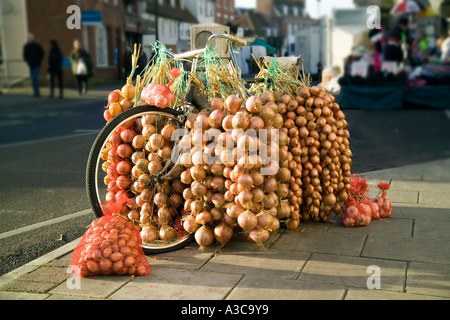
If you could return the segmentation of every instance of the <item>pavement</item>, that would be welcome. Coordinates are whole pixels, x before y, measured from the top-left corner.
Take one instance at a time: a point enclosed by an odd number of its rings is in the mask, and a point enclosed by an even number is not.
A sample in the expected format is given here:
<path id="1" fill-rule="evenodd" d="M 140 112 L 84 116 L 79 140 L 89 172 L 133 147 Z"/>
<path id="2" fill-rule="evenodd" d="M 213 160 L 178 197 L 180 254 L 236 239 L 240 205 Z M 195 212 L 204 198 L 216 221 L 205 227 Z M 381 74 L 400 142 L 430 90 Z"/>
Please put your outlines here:
<path id="1" fill-rule="evenodd" d="M 40 87 L 41 97 L 33 97 L 33 90 L 30 86 L 7 88 L 0 88 L 0 110 L 5 109 L 26 107 L 42 105 L 47 105 L 56 103 L 85 100 L 102 99 L 106 102 L 109 92 L 116 89 L 120 89 L 123 84 L 121 81 L 113 81 L 110 83 L 93 83 L 86 94 L 80 95 L 77 89 L 72 87 L 64 88 L 63 98 L 59 100 L 59 89 L 55 88 L 55 97 L 53 98 L 49 97 L 50 91 L 48 87 Z"/>
<path id="2" fill-rule="evenodd" d="M 201 252 L 195 242 L 180 250 L 168 253 L 146 256 L 152 268 L 152 274 L 142 277 L 119 276 L 114 275 L 80 278 L 70 272 L 71 255 L 80 238 L 0 277 L 0 300 L 140 300 L 370 300 L 450 300 L 450 171 L 450 158 L 431 162 L 359 174 L 366 177 L 371 187 L 370 195 L 375 197 L 376 191 L 375 185 L 380 181 L 388 181 L 392 183 L 387 195 L 394 207 L 392 215 L 388 218 L 373 221 L 366 227 L 343 227 L 339 214 L 328 223 L 301 222 L 301 233 L 279 228 L 261 248 L 236 236 L 218 254 L 213 244 Z"/>

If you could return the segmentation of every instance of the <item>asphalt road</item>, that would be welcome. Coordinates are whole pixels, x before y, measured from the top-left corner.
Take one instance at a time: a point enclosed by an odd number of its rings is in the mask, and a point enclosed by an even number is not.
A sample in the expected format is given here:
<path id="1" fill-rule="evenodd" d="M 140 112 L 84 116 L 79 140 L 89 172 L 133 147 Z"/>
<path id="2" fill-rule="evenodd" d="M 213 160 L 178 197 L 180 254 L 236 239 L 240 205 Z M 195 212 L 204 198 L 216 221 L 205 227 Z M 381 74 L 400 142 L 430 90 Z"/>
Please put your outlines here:
<path id="1" fill-rule="evenodd" d="M 25 108 L 2 110 L 0 118 L 0 270 L 0 275 L 14 269 L 83 235 L 93 218 L 85 193 L 85 171 L 87 158 L 92 144 L 98 131 L 105 123 L 102 117 L 103 102 L 99 100 L 81 101 Z M 77 216 L 67 216 L 82 211 Z M 52 220 L 59 218 L 63 221 Z"/>
<path id="2" fill-rule="evenodd" d="M 90 210 L 85 191 L 85 171 L 88 154 L 97 133 L 105 123 L 102 117 L 104 101 L 98 100 L 83 100 L 46 105 L 1 110 L 0 118 L 0 275 L 12 270 L 83 235 L 94 216 Z M 450 119 L 444 111 L 424 109 L 387 111 L 368 111 L 344 109 L 349 125 L 353 155 L 352 171 L 359 173 L 417 163 L 450 157 Z"/>

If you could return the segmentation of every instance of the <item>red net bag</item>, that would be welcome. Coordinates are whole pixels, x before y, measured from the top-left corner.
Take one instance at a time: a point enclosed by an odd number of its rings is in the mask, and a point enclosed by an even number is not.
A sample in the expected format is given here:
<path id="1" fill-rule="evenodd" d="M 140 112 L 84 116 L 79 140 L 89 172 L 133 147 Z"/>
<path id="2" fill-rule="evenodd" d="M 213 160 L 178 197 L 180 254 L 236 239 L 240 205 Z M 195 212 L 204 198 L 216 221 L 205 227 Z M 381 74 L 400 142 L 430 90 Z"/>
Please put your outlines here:
<path id="1" fill-rule="evenodd" d="M 175 97 L 173 93 L 167 86 L 162 84 L 151 83 L 144 87 L 141 93 L 141 97 L 147 104 L 155 106 L 159 108 L 165 108 L 171 104 L 175 99 Z"/>
<path id="2" fill-rule="evenodd" d="M 347 202 L 344 208 L 342 216 L 342 220 L 343 224 L 347 227 L 364 226 L 369 224 L 372 218 L 372 208 L 368 205 L 367 201 L 360 203 L 353 198 Z"/>
<path id="3" fill-rule="evenodd" d="M 373 199 L 370 200 L 375 203 L 376 203 L 379 208 L 379 217 L 377 218 L 385 218 L 391 215 L 391 214 L 393 210 L 392 205 L 390 200 L 386 198 L 387 191 L 390 187 L 390 184 L 381 182 L 377 186 L 381 193 L 381 195 Z"/>
<path id="4" fill-rule="evenodd" d="M 84 235 L 72 254 L 71 265 L 74 273 L 81 277 L 96 275 L 106 275 L 111 274 L 144 276 L 151 274 L 151 267 L 145 255 L 142 250 L 142 245 L 139 231 L 137 227 L 123 218 L 113 215 L 104 216 L 94 221 Z"/>

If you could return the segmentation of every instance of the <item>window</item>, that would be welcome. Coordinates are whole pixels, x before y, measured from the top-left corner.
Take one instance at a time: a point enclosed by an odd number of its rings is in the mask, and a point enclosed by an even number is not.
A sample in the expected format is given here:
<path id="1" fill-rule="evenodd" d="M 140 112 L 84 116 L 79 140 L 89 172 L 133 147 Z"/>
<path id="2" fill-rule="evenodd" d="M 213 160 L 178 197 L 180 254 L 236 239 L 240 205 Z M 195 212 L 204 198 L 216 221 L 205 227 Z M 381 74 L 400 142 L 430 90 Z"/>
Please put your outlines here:
<path id="1" fill-rule="evenodd" d="M 95 32 L 96 36 L 95 39 L 96 53 L 96 57 L 97 67 L 104 67 L 108 66 L 108 47 L 107 34 L 106 29 L 104 25 L 100 25 L 96 27 Z"/>

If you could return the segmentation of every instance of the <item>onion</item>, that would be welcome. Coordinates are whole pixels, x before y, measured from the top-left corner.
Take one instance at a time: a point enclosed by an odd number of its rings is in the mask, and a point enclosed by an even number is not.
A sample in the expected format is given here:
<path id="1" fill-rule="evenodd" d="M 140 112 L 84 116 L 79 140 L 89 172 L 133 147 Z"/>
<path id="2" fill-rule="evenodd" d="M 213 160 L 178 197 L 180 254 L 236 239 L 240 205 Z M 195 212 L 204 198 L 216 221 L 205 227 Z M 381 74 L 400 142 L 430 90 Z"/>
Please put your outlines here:
<path id="1" fill-rule="evenodd" d="M 196 166 L 194 166 L 190 168 L 190 175 L 194 181 L 203 181 L 206 177 L 207 173 L 206 172 L 203 168 Z M 189 184 L 188 182 L 187 184 Z"/>
<path id="2" fill-rule="evenodd" d="M 175 231 L 172 227 L 168 226 L 162 226 L 159 230 L 159 235 L 160 239 L 164 241 L 168 241 L 175 237 L 176 236 L 176 232 Z"/>
<path id="3" fill-rule="evenodd" d="M 278 184 L 277 180 L 273 177 L 269 178 L 264 181 L 264 188 L 263 186 L 264 192 L 268 193 L 273 192 L 277 189 Z"/>
<path id="4" fill-rule="evenodd" d="M 249 234 L 249 238 L 255 242 L 258 243 L 266 242 L 270 235 L 269 231 L 255 227 L 255 228 L 250 231 Z"/>
<path id="5" fill-rule="evenodd" d="M 237 218 L 241 213 L 245 211 L 245 210 L 241 205 L 232 203 L 226 210 L 227 215 L 232 218 Z"/>
<path id="6" fill-rule="evenodd" d="M 291 173 L 289 169 L 285 168 L 280 168 L 277 174 L 277 177 L 280 182 L 285 182 L 289 180 L 291 176 Z M 275 191 L 274 189 L 273 191 Z"/>
<path id="7" fill-rule="evenodd" d="M 219 110 L 223 110 L 224 106 L 223 100 L 217 97 L 215 97 L 211 99 L 210 104 L 211 111 Z"/>
<path id="8" fill-rule="evenodd" d="M 264 182 L 264 177 L 260 172 L 256 171 L 254 172 L 252 172 L 251 177 L 252 175 L 253 183 L 256 186 L 261 186 Z"/>
<path id="9" fill-rule="evenodd" d="M 192 183 L 191 188 L 192 193 L 195 197 L 199 197 L 198 198 L 203 196 L 206 194 L 207 190 L 206 186 L 203 183 L 196 181 Z"/>
<path id="10" fill-rule="evenodd" d="M 263 190 L 259 188 L 255 188 L 251 190 L 252 196 L 252 201 L 258 203 L 263 201 L 265 196 Z"/>
<path id="11" fill-rule="evenodd" d="M 122 87 L 121 92 L 124 98 L 130 100 L 134 98 L 135 96 L 136 89 L 135 88 L 132 84 L 127 83 Z"/>
<path id="12" fill-rule="evenodd" d="M 163 145 L 164 147 L 164 137 L 160 134 L 155 133 L 151 135 L 149 140 L 150 146 L 153 151 L 158 151 Z"/>
<path id="13" fill-rule="evenodd" d="M 221 209 L 217 208 L 213 207 L 215 208 L 211 208 L 210 212 L 212 216 L 213 220 L 222 220 L 223 214 Z"/>
<path id="14" fill-rule="evenodd" d="M 196 214 L 200 213 L 203 209 L 204 208 L 203 203 L 201 200 L 193 200 L 190 204 L 191 213 Z"/>
<path id="15" fill-rule="evenodd" d="M 286 226 L 289 230 L 293 230 L 296 231 L 300 221 L 297 219 L 289 219 L 286 224 Z"/>
<path id="16" fill-rule="evenodd" d="M 258 116 L 254 116 L 249 119 L 249 124 L 248 129 L 254 129 L 258 131 L 258 130 L 263 129 L 265 125 L 263 119 L 262 119 Z"/>
<path id="17" fill-rule="evenodd" d="M 212 220 L 212 216 L 210 212 L 206 211 L 201 211 L 201 212 L 197 214 L 195 218 L 197 223 L 200 225 L 204 225 L 211 221 Z"/>
<path id="18" fill-rule="evenodd" d="M 263 229 L 268 229 L 272 226 L 274 219 L 274 217 L 270 214 L 266 212 L 261 212 L 256 215 L 257 221 L 257 227 Z"/>
<path id="19" fill-rule="evenodd" d="M 275 100 L 275 97 L 273 93 L 274 92 L 268 91 L 264 91 L 260 96 L 261 99 L 263 103 L 272 102 L 276 101 Z"/>
<path id="20" fill-rule="evenodd" d="M 204 225 L 203 224 L 195 233 L 195 239 L 198 244 L 202 247 L 205 247 L 210 245 L 214 240 L 214 235 L 212 231 L 208 226 Z"/>
<path id="21" fill-rule="evenodd" d="M 252 96 L 248 98 L 246 102 L 246 107 L 247 111 L 253 113 L 257 113 L 261 110 L 262 106 L 262 100 L 260 97 L 254 96 Z"/>
<path id="22" fill-rule="evenodd" d="M 161 134 L 163 137 L 165 141 L 171 141 L 172 139 L 172 134 L 175 132 L 176 128 L 173 124 L 166 124 L 161 130 Z"/>
<path id="23" fill-rule="evenodd" d="M 234 115 L 226 115 L 222 121 L 222 128 L 226 130 L 230 130 L 233 129 L 233 125 L 232 123 Z"/>
<path id="24" fill-rule="evenodd" d="M 227 109 L 229 111 L 233 113 L 237 112 L 241 107 L 243 101 L 244 100 L 235 95 L 231 95 L 227 97 L 225 101 L 225 106 Z"/>
<path id="25" fill-rule="evenodd" d="M 241 206 L 245 206 L 244 207 L 250 204 L 251 204 L 252 198 L 253 198 L 252 193 L 246 190 L 242 190 L 236 197 L 237 197 L 237 200 Z"/>
<path id="26" fill-rule="evenodd" d="M 132 146 L 136 149 L 143 149 L 146 143 L 146 139 L 141 135 L 137 135 L 133 138 L 132 142 Z"/>
<path id="27" fill-rule="evenodd" d="M 246 210 L 238 216 L 237 220 L 238 224 L 243 230 L 248 231 L 249 231 L 256 227 L 257 223 L 257 219 L 255 214 L 249 210 Z"/>
<path id="28" fill-rule="evenodd" d="M 237 112 L 234 116 L 232 120 L 232 125 L 234 129 L 240 129 L 245 130 L 248 128 L 249 124 L 249 117 L 243 112 Z"/>
<path id="29" fill-rule="evenodd" d="M 127 143 L 131 143 L 132 142 L 134 137 L 136 136 L 136 132 L 132 129 L 126 129 L 122 131 L 121 130 L 120 136 L 123 142 Z"/>
<path id="30" fill-rule="evenodd" d="M 217 241 L 221 244 L 223 245 L 230 241 L 233 235 L 233 230 L 230 226 L 223 222 L 222 222 L 214 228 L 214 236 Z"/>
<path id="31" fill-rule="evenodd" d="M 271 120 L 274 118 L 275 118 L 275 112 L 271 108 L 266 105 L 264 105 L 261 109 L 258 115 L 266 124 L 266 121 Z"/>
<path id="32" fill-rule="evenodd" d="M 238 179 L 237 178 L 237 183 L 243 187 L 244 189 L 249 190 L 253 185 L 253 179 L 249 174 L 245 174 L 240 175 Z"/>
<path id="33" fill-rule="evenodd" d="M 149 243 L 155 241 L 158 237 L 158 232 L 156 228 L 152 226 L 144 226 L 141 231 L 140 234 L 143 243 Z"/>
<path id="34" fill-rule="evenodd" d="M 222 122 L 225 117 L 225 113 L 221 110 L 217 109 L 219 110 L 215 110 L 212 112 L 211 113 L 208 118 L 208 122 L 211 128 L 221 128 L 222 126 Z"/>

